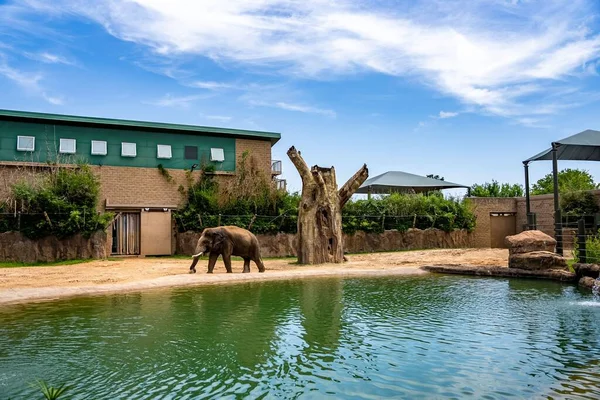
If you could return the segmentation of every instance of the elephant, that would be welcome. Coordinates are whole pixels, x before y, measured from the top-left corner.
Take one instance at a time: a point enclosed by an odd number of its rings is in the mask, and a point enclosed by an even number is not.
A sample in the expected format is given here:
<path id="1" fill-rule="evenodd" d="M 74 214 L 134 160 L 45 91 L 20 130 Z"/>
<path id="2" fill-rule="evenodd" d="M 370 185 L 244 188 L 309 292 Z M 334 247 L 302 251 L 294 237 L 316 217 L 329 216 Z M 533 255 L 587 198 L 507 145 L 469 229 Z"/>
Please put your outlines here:
<path id="1" fill-rule="evenodd" d="M 212 228 L 205 228 L 197 243 L 196 248 L 197 253 L 192 256 L 193 260 L 189 273 L 196 273 L 195 267 L 198 262 L 200 256 L 205 253 L 209 253 L 208 273 L 213 273 L 214 268 L 219 255 L 222 255 L 227 273 L 232 273 L 231 260 L 231 255 L 243 257 L 244 262 L 243 273 L 249 273 L 251 259 L 257 266 L 260 273 L 264 272 L 265 268 L 261 258 L 258 240 L 254 234 L 247 230 L 236 226 L 221 226 Z"/>

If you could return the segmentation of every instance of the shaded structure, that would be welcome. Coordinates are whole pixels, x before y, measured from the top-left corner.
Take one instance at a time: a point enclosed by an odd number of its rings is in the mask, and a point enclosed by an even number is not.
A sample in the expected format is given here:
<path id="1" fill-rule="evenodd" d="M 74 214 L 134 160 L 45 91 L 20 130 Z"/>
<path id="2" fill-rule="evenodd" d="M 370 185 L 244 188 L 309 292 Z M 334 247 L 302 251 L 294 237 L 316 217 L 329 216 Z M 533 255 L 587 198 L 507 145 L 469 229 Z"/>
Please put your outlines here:
<path id="1" fill-rule="evenodd" d="M 600 131 L 592 130 L 586 130 L 569 137 L 551 143 L 551 147 L 523 161 L 525 173 L 525 189 L 526 201 L 527 229 L 536 229 L 535 215 L 531 212 L 529 182 L 529 163 L 535 161 L 552 160 L 553 168 L 554 198 L 554 221 L 555 237 L 557 241 L 556 250 L 557 254 L 563 254 L 562 223 L 562 219 L 559 201 L 558 184 L 558 160 L 587 161 L 600 161 Z"/>
<path id="2" fill-rule="evenodd" d="M 425 177 L 400 171 L 388 171 L 365 181 L 356 192 L 370 195 L 375 194 L 406 193 L 422 193 L 436 190 L 460 188 L 470 189 L 469 186 L 432 178 Z"/>

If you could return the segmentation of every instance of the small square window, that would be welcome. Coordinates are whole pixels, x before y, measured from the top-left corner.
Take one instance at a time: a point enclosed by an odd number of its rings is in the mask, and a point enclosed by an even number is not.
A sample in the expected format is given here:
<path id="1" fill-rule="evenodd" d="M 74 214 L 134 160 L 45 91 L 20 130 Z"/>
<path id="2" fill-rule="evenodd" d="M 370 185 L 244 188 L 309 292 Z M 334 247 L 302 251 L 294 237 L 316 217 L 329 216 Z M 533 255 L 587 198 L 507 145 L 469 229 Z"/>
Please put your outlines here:
<path id="1" fill-rule="evenodd" d="M 184 151 L 184 158 L 187 160 L 198 160 L 198 147 L 196 146 L 185 146 Z"/>
<path id="2" fill-rule="evenodd" d="M 60 153 L 73 154 L 76 152 L 76 140 L 74 139 L 65 139 L 61 138 L 60 141 L 59 151 Z"/>
<path id="3" fill-rule="evenodd" d="M 222 162 L 224 161 L 224 150 L 221 148 L 211 148 L 211 161 Z"/>
<path id="4" fill-rule="evenodd" d="M 134 143 L 122 142 L 122 151 L 121 155 L 124 157 L 136 157 L 136 143 Z"/>
<path id="5" fill-rule="evenodd" d="M 17 150 L 20 151 L 34 151 L 35 149 L 35 137 L 29 136 L 17 136 Z"/>
<path id="6" fill-rule="evenodd" d="M 172 158 L 172 154 L 171 145 L 159 145 L 161 144 L 157 145 L 157 158 L 168 159 Z"/>
<path id="7" fill-rule="evenodd" d="M 94 155 L 106 155 L 107 153 L 107 142 L 105 141 L 100 141 L 92 140 L 91 143 L 91 154 Z"/>

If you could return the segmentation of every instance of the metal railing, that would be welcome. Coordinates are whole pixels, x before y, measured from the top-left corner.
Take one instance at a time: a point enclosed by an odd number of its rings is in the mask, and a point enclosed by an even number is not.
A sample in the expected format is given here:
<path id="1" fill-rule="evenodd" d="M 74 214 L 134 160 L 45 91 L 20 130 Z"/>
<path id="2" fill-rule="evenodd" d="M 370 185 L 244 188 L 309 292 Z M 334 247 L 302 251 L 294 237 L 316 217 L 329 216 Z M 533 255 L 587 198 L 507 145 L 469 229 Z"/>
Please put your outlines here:
<path id="1" fill-rule="evenodd" d="M 556 252 L 568 258 L 573 258 L 576 262 L 585 263 L 600 263 L 600 214 L 592 215 L 580 215 L 576 216 L 568 215 L 562 215 L 553 223 L 548 222 L 544 223 L 539 223 L 533 218 L 528 218 L 528 223 L 523 226 L 524 230 L 529 230 L 533 229 L 541 231 L 553 237 L 557 240 Z"/>
<path id="2" fill-rule="evenodd" d="M 284 192 L 287 188 L 287 183 L 285 179 L 278 179 L 275 181 L 276 189 L 279 190 L 284 190 Z"/>
<path id="3" fill-rule="evenodd" d="M 272 175 L 278 175 L 282 174 L 282 161 L 278 160 L 273 160 L 271 163 L 271 171 Z"/>

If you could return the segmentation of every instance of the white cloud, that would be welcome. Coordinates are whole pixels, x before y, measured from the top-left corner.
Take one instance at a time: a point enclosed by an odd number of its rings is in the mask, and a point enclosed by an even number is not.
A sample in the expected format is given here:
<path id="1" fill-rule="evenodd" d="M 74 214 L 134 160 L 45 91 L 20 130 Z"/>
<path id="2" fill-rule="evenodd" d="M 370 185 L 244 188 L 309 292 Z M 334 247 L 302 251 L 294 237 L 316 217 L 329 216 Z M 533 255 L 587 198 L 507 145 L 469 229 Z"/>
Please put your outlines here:
<path id="1" fill-rule="evenodd" d="M 458 116 L 460 114 L 457 112 L 452 112 L 440 111 L 439 114 L 439 118 L 443 119 L 448 118 L 450 118 Z"/>
<path id="2" fill-rule="evenodd" d="M 173 59 L 195 56 L 207 57 L 222 65 L 257 69 L 261 72 L 316 79 L 361 72 L 376 72 L 393 76 L 414 78 L 440 92 L 487 113 L 515 118 L 533 114 L 547 105 L 530 100 L 553 92 L 552 82 L 570 79 L 587 70 L 600 56 L 600 35 L 589 29 L 598 13 L 596 0 L 535 0 L 526 2 L 486 1 L 481 0 L 432 2 L 396 3 L 396 9 L 385 8 L 386 1 L 377 3 L 342 0 L 334 2 L 326 0 L 229 0 L 135 0 L 100 0 L 92 6 L 80 0 L 58 0 L 49 7 L 42 1 L 30 0 L 27 5 L 38 12 L 67 15 L 80 14 L 102 24 L 109 33 L 121 39 L 148 46 L 156 56 Z M 228 88 L 227 84 L 215 82 L 199 82 L 197 87 L 214 90 Z"/>
<path id="3" fill-rule="evenodd" d="M 273 107 L 283 109 L 288 111 L 292 111 L 304 113 L 311 113 L 318 114 L 334 118 L 336 117 L 335 111 L 328 109 L 324 109 L 300 104 L 296 104 L 278 101 L 273 103 L 260 101 L 251 100 L 248 102 L 252 105 L 260 106 Z"/>
<path id="4" fill-rule="evenodd" d="M 25 52 L 24 55 L 28 58 L 49 64 L 61 64 L 74 66 L 78 64 L 74 61 L 69 59 L 63 56 L 47 52 L 33 53 Z"/>
<path id="5" fill-rule="evenodd" d="M 205 118 L 210 120 L 214 120 L 222 122 L 227 122 L 231 120 L 233 118 L 229 116 L 215 115 L 201 115 Z"/>
<path id="6" fill-rule="evenodd" d="M 236 89 L 239 87 L 238 86 L 231 84 L 222 82 L 208 81 L 196 81 L 188 84 L 188 86 L 204 89 L 211 90 L 232 89 Z"/>
<path id="7" fill-rule="evenodd" d="M 64 100 L 60 97 L 49 95 L 44 89 L 41 84 L 43 76 L 39 73 L 29 73 L 10 66 L 7 62 L 4 56 L 0 53 L 0 75 L 12 81 L 30 93 L 40 96 L 52 105 L 60 105 L 64 104 Z"/>
<path id="8" fill-rule="evenodd" d="M 178 96 L 174 96 L 171 94 L 167 94 L 161 98 L 156 100 L 146 101 L 143 103 L 163 107 L 176 107 L 189 108 L 193 102 L 211 97 L 206 95 L 196 95 Z"/>

